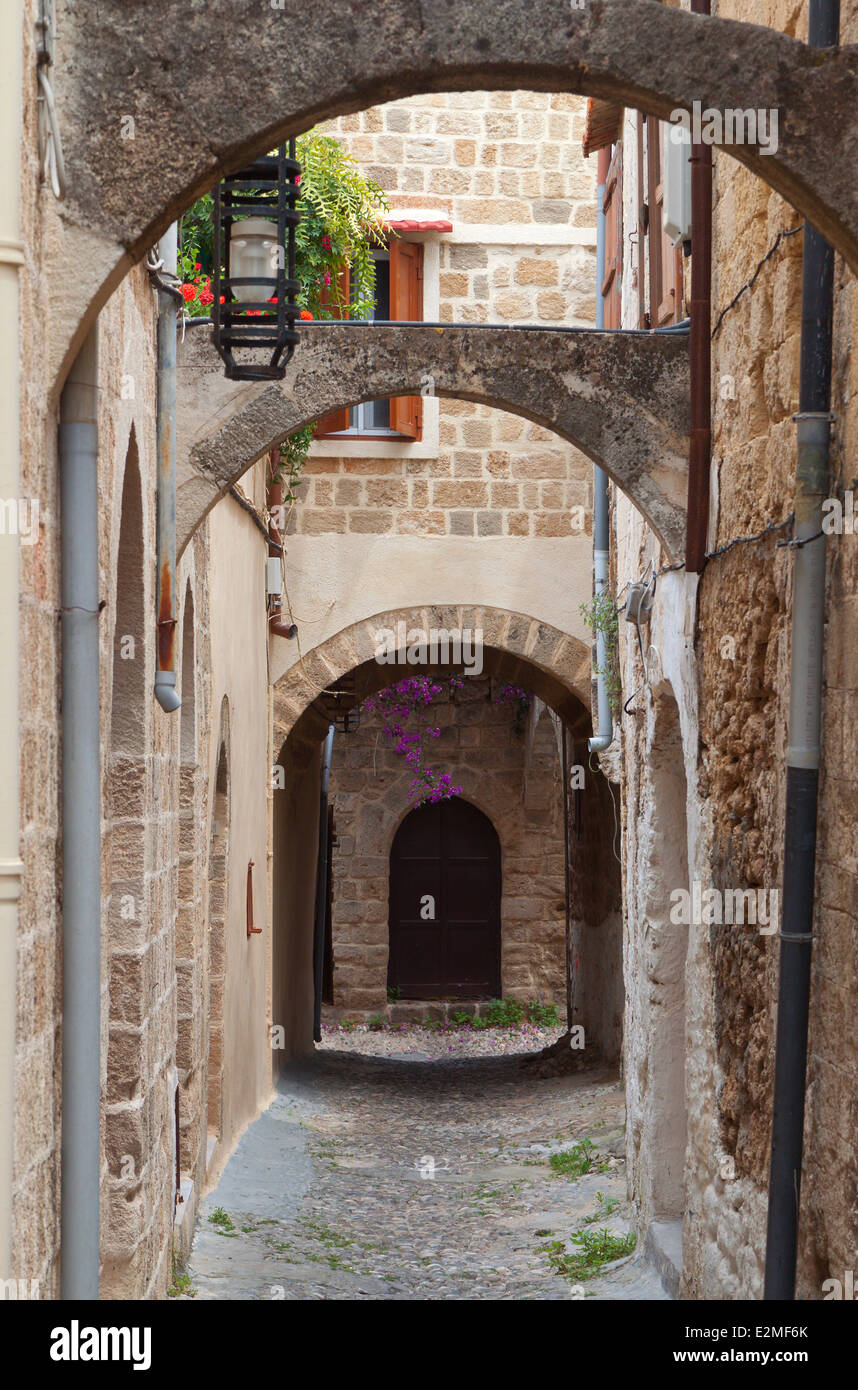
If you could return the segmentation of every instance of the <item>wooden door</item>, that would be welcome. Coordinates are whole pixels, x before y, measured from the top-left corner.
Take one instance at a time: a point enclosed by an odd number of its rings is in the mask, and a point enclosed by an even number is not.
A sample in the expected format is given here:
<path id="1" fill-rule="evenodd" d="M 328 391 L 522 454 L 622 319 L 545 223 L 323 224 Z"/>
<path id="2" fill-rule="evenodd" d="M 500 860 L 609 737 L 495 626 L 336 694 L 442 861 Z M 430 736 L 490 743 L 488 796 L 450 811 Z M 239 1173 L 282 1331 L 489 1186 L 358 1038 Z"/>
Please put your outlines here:
<path id="1" fill-rule="evenodd" d="M 388 983 L 407 999 L 496 997 L 500 995 L 501 951 L 500 911 L 501 893 L 501 860 L 499 839 L 489 819 L 471 804 L 457 797 L 417 808 L 409 814 L 398 829 L 391 849 L 389 912 L 390 953 Z"/>

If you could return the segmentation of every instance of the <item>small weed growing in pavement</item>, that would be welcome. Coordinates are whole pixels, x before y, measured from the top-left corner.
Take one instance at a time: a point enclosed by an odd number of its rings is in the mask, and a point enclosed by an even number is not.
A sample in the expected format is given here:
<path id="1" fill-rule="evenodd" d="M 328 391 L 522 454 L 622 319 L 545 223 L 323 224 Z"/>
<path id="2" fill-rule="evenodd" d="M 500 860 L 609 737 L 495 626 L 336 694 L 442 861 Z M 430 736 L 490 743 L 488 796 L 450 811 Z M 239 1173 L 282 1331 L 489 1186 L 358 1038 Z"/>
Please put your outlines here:
<path id="1" fill-rule="evenodd" d="M 238 1233 L 232 1220 L 224 1208 L 218 1207 L 211 1214 L 208 1219 L 210 1224 L 212 1224 L 218 1228 L 218 1234 L 233 1236 L 237 1237 Z"/>
<path id="2" fill-rule="evenodd" d="M 546 1253 L 550 1264 L 555 1272 L 576 1281 L 581 1281 L 597 1276 L 605 1265 L 635 1251 L 636 1237 L 633 1232 L 622 1236 L 613 1235 L 605 1228 L 598 1230 L 581 1230 L 571 1233 L 569 1239 L 579 1249 L 572 1253 L 566 1253 L 564 1240 L 555 1240 L 539 1248 L 542 1253 Z"/>
<path id="3" fill-rule="evenodd" d="M 585 1222 L 590 1224 L 607 1219 L 619 1204 L 619 1198 L 606 1198 L 601 1191 L 597 1191 L 597 1195 L 598 1206 L 597 1211 L 593 1214 L 584 1218 Z"/>
<path id="4" fill-rule="evenodd" d="M 567 1150 L 560 1151 L 550 1156 L 550 1165 L 554 1171 L 575 1179 L 590 1172 L 598 1156 L 591 1140 L 584 1139 Z"/>
<path id="5" fill-rule="evenodd" d="M 385 1027 L 386 1020 L 379 1013 L 370 1017 L 367 1024 L 369 1031 L 376 1032 L 382 1031 Z"/>
<path id="6" fill-rule="evenodd" d="M 167 1298 L 175 1298 L 185 1295 L 195 1298 L 197 1291 L 192 1284 L 191 1276 L 185 1273 L 179 1273 L 174 1271 L 171 1285 L 167 1292 Z"/>
<path id="7" fill-rule="evenodd" d="M 402 996 L 402 991 L 401 986 L 387 986 L 387 1000 L 392 1003 L 400 1000 Z"/>

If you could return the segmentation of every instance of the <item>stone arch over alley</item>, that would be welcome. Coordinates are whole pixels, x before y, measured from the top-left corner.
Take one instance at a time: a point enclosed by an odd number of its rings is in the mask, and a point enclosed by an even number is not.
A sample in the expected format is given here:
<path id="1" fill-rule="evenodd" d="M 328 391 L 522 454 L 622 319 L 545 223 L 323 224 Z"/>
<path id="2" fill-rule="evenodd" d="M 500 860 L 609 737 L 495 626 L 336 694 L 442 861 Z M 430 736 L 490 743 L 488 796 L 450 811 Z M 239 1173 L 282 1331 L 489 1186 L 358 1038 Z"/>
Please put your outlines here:
<path id="1" fill-rule="evenodd" d="M 681 556 L 684 546 L 688 448 L 688 340 L 684 335 L 474 327 L 468 326 L 302 325 L 302 340 L 282 382 L 253 386 L 228 380 L 204 329 L 187 335 L 180 357 L 180 437 L 183 452 L 178 464 L 178 544 L 183 547 L 209 510 L 252 463 L 294 431 L 335 410 L 371 399 L 422 392 L 477 402 L 521 415 L 567 440 L 610 474 L 650 523 L 673 559 Z"/>
<path id="2" fill-rule="evenodd" d="M 165 0 L 130 19 L 122 1 L 82 6 L 63 0 L 57 18 L 67 42 L 60 48 L 55 85 L 71 184 L 59 254 L 51 268 L 55 293 L 53 356 L 56 387 L 100 305 L 181 210 L 225 173 L 289 135 L 300 133 L 320 120 L 417 93 L 498 88 L 577 92 L 612 99 L 666 120 L 676 108 L 777 108 L 783 115 L 777 149 L 767 154 L 754 144 L 723 146 L 809 217 L 854 267 L 858 267 L 858 197 L 848 158 L 858 119 L 858 60 L 852 46 L 822 55 L 783 33 L 743 22 L 693 14 L 639 0 L 607 0 L 594 9 L 572 10 L 565 0 L 546 0 L 536 24 L 525 0 L 486 5 L 459 0 L 427 12 L 406 0 L 384 0 L 369 23 L 345 22 L 338 6 L 319 5 L 309 31 L 295 0 L 243 15 L 225 0 L 188 15 L 182 0 Z M 164 32 L 183 32 L 185 38 L 167 72 L 162 65 L 159 43 Z M 124 73 L 131 63 L 146 104 L 130 112 Z M 204 49 L 226 55 L 214 84 L 196 56 Z M 123 146 L 124 178 L 113 178 L 117 141 Z M 177 87 L 186 94 L 180 110 L 172 97 Z M 289 108 L 284 101 L 283 72 L 288 72 Z"/>
<path id="3" fill-rule="evenodd" d="M 333 945 L 333 1003 L 341 1009 L 373 1012 L 384 1008 L 388 981 L 390 856 L 397 832 L 410 810 L 408 765 L 385 747 L 371 697 L 417 671 L 403 660 L 391 665 L 376 660 L 381 631 L 483 633 L 481 671 L 438 703 L 439 757 L 464 796 L 488 818 L 500 838 L 503 868 L 500 919 L 502 946 L 501 977 L 504 998 L 552 1000 L 565 1015 L 567 913 L 578 973 L 575 1005 L 594 1055 L 615 1062 L 622 1040 L 622 979 L 619 868 L 611 853 L 614 824 L 601 772 L 587 764 L 586 739 L 589 733 L 589 649 L 575 637 L 521 614 L 483 608 L 438 606 L 376 614 L 308 652 L 280 678 L 274 693 L 275 750 L 274 807 L 274 1024 L 284 1024 L 286 1058 L 306 1047 L 312 1015 L 311 959 L 315 900 L 306 865 L 315 863 L 313 815 L 317 815 L 322 746 L 330 721 L 370 700 L 355 733 L 336 732 L 329 790 L 335 836 L 331 930 Z M 580 805 L 568 850 L 570 875 L 577 882 L 574 903 L 565 900 L 561 720 L 568 730 L 570 763 L 580 765 Z M 520 723 L 496 695 L 509 687 L 528 692 L 529 713 Z M 461 664 L 440 660 L 428 669 L 441 685 Z"/>

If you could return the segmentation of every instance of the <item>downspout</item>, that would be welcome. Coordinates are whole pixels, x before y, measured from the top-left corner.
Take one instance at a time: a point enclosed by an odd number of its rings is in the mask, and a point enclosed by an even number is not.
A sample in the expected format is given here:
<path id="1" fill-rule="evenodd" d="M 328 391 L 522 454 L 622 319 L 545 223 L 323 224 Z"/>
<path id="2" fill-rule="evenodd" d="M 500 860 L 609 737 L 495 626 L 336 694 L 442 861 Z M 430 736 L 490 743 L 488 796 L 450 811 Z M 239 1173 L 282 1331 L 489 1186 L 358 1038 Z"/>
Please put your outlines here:
<path id="1" fill-rule="evenodd" d="M 62 681 L 62 1007 L 62 1126 L 61 1295 L 64 1300 L 98 1299 L 101 1075 L 101 823 L 98 508 L 97 467 L 98 443 L 98 338 L 95 326 L 82 346 L 63 389 L 60 412 L 59 447 L 61 527 Z"/>
<path id="2" fill-rule="evenodd" d="M 712 152 L 710 144 L 694 143 L 691 150 L 691 235 L 692 239 L 690 339 L 690 425 L 685 568 L 687 573 L 701 573 L 705 563 L 708 524 L 711 454 L 711 276 L 712 248 Z M 691 0 L 691 9 L 694 14 L 710 15 L 712 0 Z"/>
<path id="3" fill-rule="evenodd" d="M 182 704 L 177 694 L 176 655 L 176 390 L 177 355 L 176 333 L 178 301 L 181 297 L 177 289 L 178 225 L 173 222 L 158 245 L 168 283 L 159 290 L 159 313 L 157 331 L 157 440 L 158 462 L 157 493 L 157 665 L 154 689 L 156 699 L 165 712 L 175 712 Z"/>
<path id="4" fill-rule="evenodd" d="M 313 1029 L 314 1041 L 321 1042 L 321 1017 L 324 964 L 327 882 L 329 785 L 334 731 L 334 725 L 330 724 L 324 747 L 321 775 L 316 894 L 314 929 L 313 958 L 314 990 L 314 1022 Z"/>
<path id="5" fill-rule="evenodd" d="M 597 596 L 607 591 L 609 576 L 609 475 L 598 466 L 594 466 L 594 516 L 593 535 L 594 591 Z M 595 736 L 588 740 L 589 753 L 597 753 L 606 750 L 613 740 L 613 719 L 607 684 L 608 646 L 605 632 L 596 631 L 597 672 L 597 727 Z M 596 290 L 596 329 L 604 329 L 604 300 L 602 294 L 605 259 L 606 221 L 604 210 L 604 197 L 610 161 L 610 147 L 598 151 L 597 199 Z"/>
<path id="6" fill-rule="evenodd" d="M 3 653 L 4 678 L 0 690 L 0 888 L 0 1279 L 14 1278 L 12 1235 L 16 988 L 18 912 L 23 865 L 20 858 L 19 601 L 20 542 L 8 534 L 0 538 L 0 649 Z M 20 486 L 19 361 L 20 310 L 19 303 L 19 268 L 24 262 L 19 220 L 22 101 L 23 4 L 18 0 L 0 8 L 0 104 L 6 136 L 0 148 L 0 315 L 3 325 L 0 379 L 0 495 L 5 500 L 18 499 Z M 34 507 L 30 506 L 30 527 L 35 526 Z"/>
<path id="7" fill-rule="evenodd" d="M 815 228 L 805 220 L 803 242 L 801 358 L 796 470 L 793 592 L 782 916 L 765 1281 L 764 1299 L 789 1302 L 795 1296 L 805 1100 L 813 918 L 825 608 L 826 546 L 822 526 L 822 504 L 830 491 L 829 464 L 834 252 Z M 839 36 L 839 0 L 810 0 L 808 44 L 815 48 L 837 47 Z"/>
<path id="8" fill-rule="evenodd" d="M 268 495 L 270 517 L 269 526 L 270 539 L 269 550 L 269 560 L 281 560 L 281 576 L 285 548 L 277 520 L 282 514 L 282 483 L 274 480 L 273 476 L 269 482 Z M 282 619 L 282 598 L 278 593 L 272 596 L 272 610 L 269 620 L 269 633 L 289 639 L 295 639 L 298 631 L 296 624 L 285 624 Z M 272 452 L 270 463 L 273 475 L 274 456 Z"/>

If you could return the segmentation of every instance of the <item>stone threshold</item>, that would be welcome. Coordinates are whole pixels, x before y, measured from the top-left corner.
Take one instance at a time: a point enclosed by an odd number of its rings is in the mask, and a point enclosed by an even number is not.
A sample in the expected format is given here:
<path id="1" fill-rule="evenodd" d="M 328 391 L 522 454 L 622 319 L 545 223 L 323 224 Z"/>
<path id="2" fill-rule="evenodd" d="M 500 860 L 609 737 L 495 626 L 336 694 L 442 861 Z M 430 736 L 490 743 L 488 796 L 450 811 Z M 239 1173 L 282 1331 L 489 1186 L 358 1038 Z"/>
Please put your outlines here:
<path id="1" fill-rule="evenodd" d="M 380 1016 L 386 1023 L 397 1024 L 418 1025 L 427 1021 L 436 1022 L 447 1021 L 456 1013 L 465 1013 L 470 1017 L 479 1016 L 481 1009 L 485 1010 L 495 1000 L 485 999 L 460 999 L 386 1002 L 373 1009 L 342 1008 L 328 1005 L 323 1006 L 321 1023 L 330 1025 L 348 1022 L 366 1026 L 371 1019 L 376 1019 Z"/>

